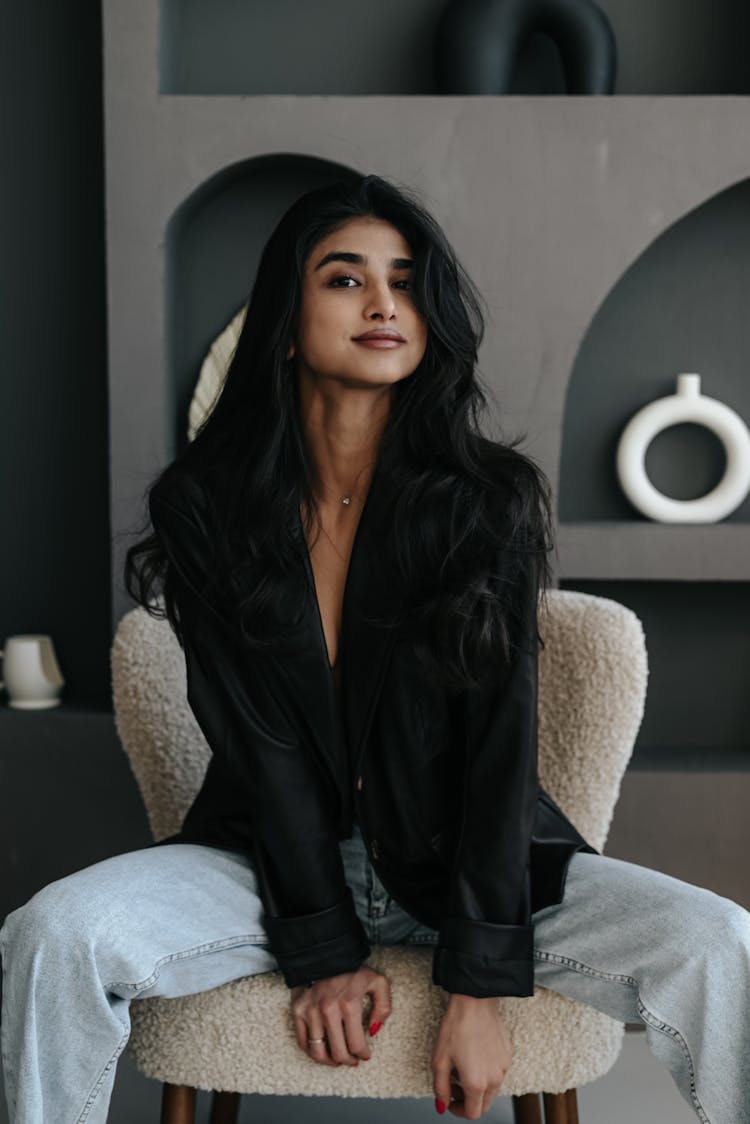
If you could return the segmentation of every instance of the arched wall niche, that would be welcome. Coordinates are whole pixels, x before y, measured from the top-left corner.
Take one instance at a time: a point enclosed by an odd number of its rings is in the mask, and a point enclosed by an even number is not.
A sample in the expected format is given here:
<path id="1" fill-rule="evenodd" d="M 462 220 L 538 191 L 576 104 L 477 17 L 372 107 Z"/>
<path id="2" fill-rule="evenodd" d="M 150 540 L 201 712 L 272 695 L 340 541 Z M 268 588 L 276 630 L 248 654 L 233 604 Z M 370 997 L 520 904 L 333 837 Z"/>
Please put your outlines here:
<path id="1" fill-rule="evenodd" d="M 351 168 L 323 159 L 288 152 L 252 158 L 224 168 L 191 193 L 171 216 L 166 233 L 166 288 L 168 373 L 167 410 L 171 456 L 177 456 L 186 443 L 188 409 L 203 358 L 215 338 L 250 295 L 263 246 L 283 212 L 304 192 L 354 174 Z"/>
<path id="2" fill-rule="evenodd" d="M 702 393 L 727 403 L 750 424 L 750 320 L 747 295 L 750 290 L 750 180 L 743 180 L 711 198 L 664 231 L 631 265 L 602 302 L 578 350 L 567 389 L 563 422 L 558 494 L 560 523 L 645 521 L 622 494 L 615 471 L 615 453 L 619 436 L 628 419 L 648 401 L 674 392 L 677 373 L 694 371 L 702 375 Z M 681 425 L 665 431 L 654 440 L 646 457 L 649 474 L 655 485 L 665 493 L 685 500 L 708 491 L 722 475 L 725 457 L 719 442 L 701 426 Z M 725 521 L 750 522 L 749 498 Z"/>

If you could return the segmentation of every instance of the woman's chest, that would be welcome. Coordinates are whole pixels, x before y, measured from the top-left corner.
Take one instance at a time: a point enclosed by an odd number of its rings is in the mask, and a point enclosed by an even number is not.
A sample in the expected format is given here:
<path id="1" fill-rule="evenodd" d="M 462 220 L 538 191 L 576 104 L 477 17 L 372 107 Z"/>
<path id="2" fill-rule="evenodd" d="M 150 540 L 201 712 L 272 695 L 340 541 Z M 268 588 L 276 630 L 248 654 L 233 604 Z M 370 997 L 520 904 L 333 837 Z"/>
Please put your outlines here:
<path id="1" fill-rule="evenodd" d="M 336 527 L 335 534 L 329 534 L 323 529 L 315 536 L 315 528 L 308 543 L 308 550 L 314 583 L 314 590 L 318 613 L 327 651 L 329 665 L 333 668 L 338 668 L 341 637 L 344 595 L 356 528 L 356 523 Z"/>

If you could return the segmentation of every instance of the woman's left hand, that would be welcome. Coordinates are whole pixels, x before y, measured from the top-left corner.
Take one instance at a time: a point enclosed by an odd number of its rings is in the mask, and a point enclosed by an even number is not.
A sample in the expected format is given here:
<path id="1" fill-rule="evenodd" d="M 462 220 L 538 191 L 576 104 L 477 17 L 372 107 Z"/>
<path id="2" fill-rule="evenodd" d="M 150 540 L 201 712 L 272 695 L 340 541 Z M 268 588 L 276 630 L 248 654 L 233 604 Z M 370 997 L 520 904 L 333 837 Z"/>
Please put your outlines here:
<path id="1" fill-rule="evenodd" d="M 441 1113 L 440 1102 L 454 1115 L 467 1119 L 477 1119 L 487 1111 L 498 1094 L 512 1058 L 512 1045 L 500 1014 L 497 1000 L 452 994 L 442 1019 L 432 1059 L 436 1110 Z"/>

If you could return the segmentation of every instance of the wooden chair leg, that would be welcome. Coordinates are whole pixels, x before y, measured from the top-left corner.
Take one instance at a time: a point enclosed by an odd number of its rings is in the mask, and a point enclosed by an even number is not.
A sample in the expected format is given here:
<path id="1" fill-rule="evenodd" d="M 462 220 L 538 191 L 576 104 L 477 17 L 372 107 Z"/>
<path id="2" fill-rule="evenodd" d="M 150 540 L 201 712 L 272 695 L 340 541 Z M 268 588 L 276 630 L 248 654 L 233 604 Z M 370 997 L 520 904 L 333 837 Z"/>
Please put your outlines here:
<path id="1" fill-rule="evenodd" d="M 579 1124 L 576 1089 L 571 1089 L 559 1094 L 543 1093 L 545 1113 L 545 1124 Z"/>
<path id="2" fill-rule="evenodd" d="M 195 1088 L 173 1085 L 165 1082 L 163 1089 L 161 1116 L 161 1124 L 195 1124 L 196 1094 Z"/>
<path id="3" fill-rule="evenodd" d="M 233 1092 L 213 1092 L 212 1105 L 209 1124 L 237 1124 L 241 1095 Z"/>
<path id="4" fill-rule="evenodd" d="M 569 1124 L 579 1124 L 579 1120 L 577 1100 L 577 1093 L 576 1089 L 569 1089 L 565 1094 L 568 1104 L 568 1118 Z"/>
<path id="5" fill-rule="evenodd" d="M 515 1124 L 542 1124 L 541 1106 L 538 1093 L 530 1093 L 520 1096 L 512 1096 Z"/>

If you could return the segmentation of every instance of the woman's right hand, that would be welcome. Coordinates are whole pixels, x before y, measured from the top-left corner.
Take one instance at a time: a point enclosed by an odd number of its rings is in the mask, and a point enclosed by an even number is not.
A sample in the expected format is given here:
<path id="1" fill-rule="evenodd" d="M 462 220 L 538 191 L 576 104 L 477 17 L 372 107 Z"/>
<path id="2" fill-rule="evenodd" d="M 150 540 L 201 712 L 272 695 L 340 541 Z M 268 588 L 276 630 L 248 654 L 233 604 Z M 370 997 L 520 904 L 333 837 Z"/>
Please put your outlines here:
<path id="1" fill-rule="evenodd" d="M 386 976 L 365 966 L 352 973 L 345 973 L 317 981 L 310 987 L 292 988 L 291 1005 L 298 1042 L 302 1050 L 315 1061 L 332 1066 L 343 1064 L 355 1065 L 371 1056 L 369 1041 L 372 1032 L 370 1028 L 375 1027 L 375 1031 L 391 1014 L 390 983 Z M 372 995 L 372 1006 L 366 1029 L 363 1024 L 363 998 L 368 994 Z M 310 1039 L 324 1039 L 318 1043 Z"/>

